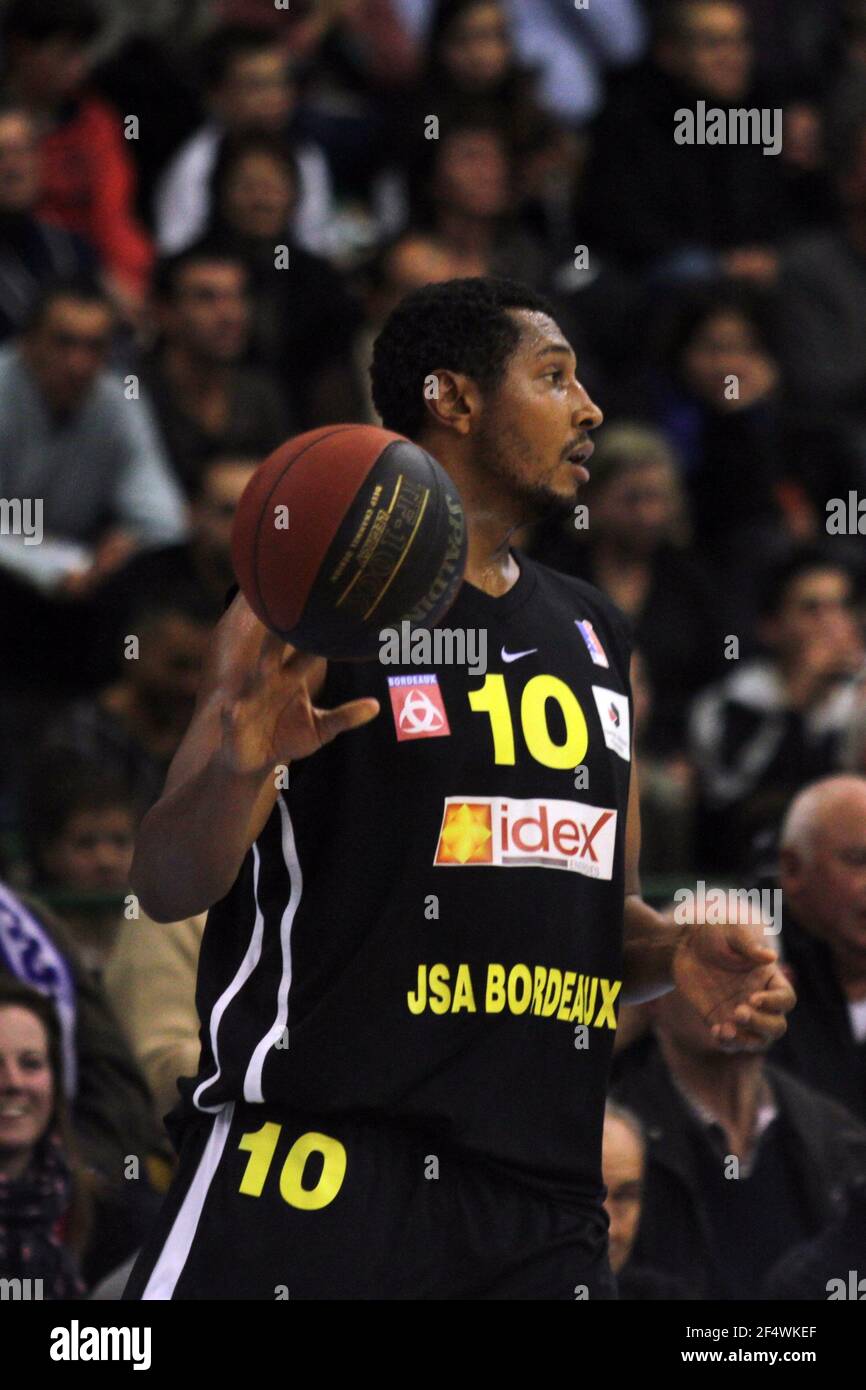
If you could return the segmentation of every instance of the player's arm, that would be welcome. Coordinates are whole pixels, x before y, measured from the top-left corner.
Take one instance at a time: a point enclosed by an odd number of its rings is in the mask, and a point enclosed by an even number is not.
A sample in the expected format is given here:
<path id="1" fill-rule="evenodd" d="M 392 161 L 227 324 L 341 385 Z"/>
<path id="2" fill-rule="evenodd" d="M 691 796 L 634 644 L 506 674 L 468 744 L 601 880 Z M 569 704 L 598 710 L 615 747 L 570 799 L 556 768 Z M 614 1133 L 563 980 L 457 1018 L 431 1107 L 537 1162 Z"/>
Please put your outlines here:
<path id="1" fill-rule="evenodd" d="M 623 1002 L 640 1003 L 673 989 L 673 956 L 678 940 L 688 928 L 677 926 L 650 907 L 641 897 L 639 865 L 641 835 L 638 772 L 635 749 L 633 745 L 626 831 L 625 863 Z"/>
<path id="2" fill-rule="evenodd" d="M 777 954 L 750 926 L 736 922 L 713 924 L 688 923 L 681 926 L 653 909 L 641 899 L 639 873 L 640 829 L 639 789 L 636 759 L 633 747 L 626 834 L 625 871 L 623 1001 L 636 1004 L 656 997 L 676 986 L 697 1009 L 719 1042 L 733 1049 L 760 1050 L 786 1032 L 785 1014 L 794 1006 L 795 994 L 778 965 Z"/>
<path id="3" fill-rule="evenodd" d="M 239 593 L 216 626 L 209 645 L 192 721 L 169 769 L 163 794 L 143 819 L 137 837 L 131 873 L 132 886 L 146 912 L 158 922 L 174 921 L 205 911 L 228 892 L 249 849 L 267 821 L 277 798 L 277 768 L 309 755 L 341 733 L 364 724 L 379 712 L 377 700 L 357 700 L 326 711 L 312 704 L 325 678 L 325 660 L 295 651 L 265 629 Z"/>

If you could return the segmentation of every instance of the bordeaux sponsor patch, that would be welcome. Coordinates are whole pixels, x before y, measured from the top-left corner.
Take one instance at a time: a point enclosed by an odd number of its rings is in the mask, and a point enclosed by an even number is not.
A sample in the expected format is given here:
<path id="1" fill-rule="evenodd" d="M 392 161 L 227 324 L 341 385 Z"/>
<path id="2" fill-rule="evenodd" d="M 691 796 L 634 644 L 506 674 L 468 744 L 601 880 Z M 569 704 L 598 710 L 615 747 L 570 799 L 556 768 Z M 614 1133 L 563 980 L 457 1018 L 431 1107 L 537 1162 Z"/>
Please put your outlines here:
<path id="1" fill-rule="evenodd" d="M 543 867 L 573 871 L 589 877 L 611 880 L 618 812 L 577 802 L 547 799 L 518 800 L 500 797 L 463 796 L 446 798 L 434 859 L 435 866 Z"/>
<path id="2" fill-rule="evenodd" d="M 437 676 L 433 672 L 415 675 L 404 675 L 388 677 L 389 693 L 398 741 L 429 737 L 447 736 L 451 733 Z"/>

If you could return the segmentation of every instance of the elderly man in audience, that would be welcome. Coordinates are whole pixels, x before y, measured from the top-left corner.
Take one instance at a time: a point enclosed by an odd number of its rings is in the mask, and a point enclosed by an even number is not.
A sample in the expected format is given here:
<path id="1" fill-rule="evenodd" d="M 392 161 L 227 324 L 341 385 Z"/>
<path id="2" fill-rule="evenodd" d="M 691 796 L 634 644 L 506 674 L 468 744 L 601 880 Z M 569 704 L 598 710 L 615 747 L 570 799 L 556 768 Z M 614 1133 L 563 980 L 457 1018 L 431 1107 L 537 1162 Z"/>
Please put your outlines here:
<path id="1" fill-rule="evenodd" d="M 778 871 L 784 911 L 782 941 L 783 956 L 793 974 L 799 1002 L 789 1019 L 789 1032 L 777 1050 L 778 1060 L 809 1084 L 835 1097 L 866 1122 L 866 776 L 836 775 L 810 784 L 793 799 L 782 825 Z"/>

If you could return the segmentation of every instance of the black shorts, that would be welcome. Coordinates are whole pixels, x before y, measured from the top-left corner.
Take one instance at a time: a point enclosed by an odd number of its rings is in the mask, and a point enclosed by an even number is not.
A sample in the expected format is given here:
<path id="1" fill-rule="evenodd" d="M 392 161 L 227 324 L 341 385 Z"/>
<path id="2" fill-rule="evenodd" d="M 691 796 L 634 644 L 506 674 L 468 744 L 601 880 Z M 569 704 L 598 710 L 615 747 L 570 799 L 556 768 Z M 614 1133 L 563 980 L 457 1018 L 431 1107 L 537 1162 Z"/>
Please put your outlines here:
<path id="1" fill-rule="evenodd" d="M 175 1299 L 611 1299 L 617 1295 L 607 1256 L 607 1218 L 602 1208 L 572 1208 L 517 1184 L 482 1165 L 456 1158 L 430 1138 L 395 1126 L 283 1114 L 257 1105 L 236 1104 L 186 1131 L 179 1166 L 150 1240 L 137 1260 L 124 1295 L 126 1300 Z"/>

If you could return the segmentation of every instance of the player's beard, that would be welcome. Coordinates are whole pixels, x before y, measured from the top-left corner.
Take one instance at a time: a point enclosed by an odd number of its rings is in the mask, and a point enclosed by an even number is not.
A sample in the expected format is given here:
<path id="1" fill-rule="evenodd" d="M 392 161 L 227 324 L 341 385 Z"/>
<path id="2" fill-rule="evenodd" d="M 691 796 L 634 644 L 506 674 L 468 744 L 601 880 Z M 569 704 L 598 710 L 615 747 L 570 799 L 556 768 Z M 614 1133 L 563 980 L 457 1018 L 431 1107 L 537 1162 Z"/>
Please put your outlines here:
<path id="1" fill-rule="evenodd" d="M 551 487 L 550 479 L 568 464 L 562 459 L 545 470 L 539 469 L 538 457 L 530 442 L 515 431 L 505 431 L 501 427 L 489 428 L 482 422 L 477 441 L 477 460 L 482 471 L 501 485 L 503 501 L 513 502 L 517 517 L 509 531 L 540 522 L 557 519 L 573 512 L 578 496 L 577 481 L 567 495 Z"/>

